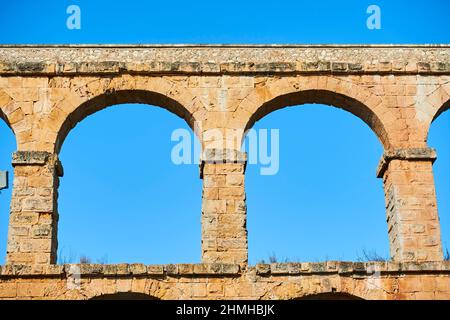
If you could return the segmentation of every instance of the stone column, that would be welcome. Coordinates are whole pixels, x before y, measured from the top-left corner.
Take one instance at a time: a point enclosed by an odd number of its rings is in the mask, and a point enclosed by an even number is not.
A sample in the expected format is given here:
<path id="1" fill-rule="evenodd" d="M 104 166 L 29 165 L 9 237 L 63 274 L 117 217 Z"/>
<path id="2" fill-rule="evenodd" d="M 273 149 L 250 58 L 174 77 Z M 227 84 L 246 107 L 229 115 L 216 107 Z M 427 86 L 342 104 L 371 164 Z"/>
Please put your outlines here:
<path id="1" fill-rule="evenodd" d="M 235 263 L 243 265 L 248 263 L 248 247 L 247 242 L 245 189 L 244 184 L 246 161 L 246 154 L 235 150 L 210 149 L 205 152 L 200 168 L 200 174 L 203 181 L 202 210 L 202 263 Z"/>
<path id="2" fill-rule="evenodd" d="M 386 209 L 391 258 L 395 261 L 439 261 L 443 259 L 440 232 L 440 227 L 437 207 L 432 165 L 436 158 L 435 150 L 428 148 L 407 148 L 391 150 L 385 153 L 379 165 L 377 174 L 379 178 L 383 178 L 386 202 Z"/>
<path id="3" fill-rule="evenodd" d="M 57 212 L 57 192 L 59 181 L 58 176 L 62 176 L 62 168 L 56 155 L 48 152 L 36 151 L 18 151 L 13 154 L 14 177 L 7 247 L 7 264 L 18 264 L 37 265 L 52 264 L 56 263 L 58 213 Z"/>

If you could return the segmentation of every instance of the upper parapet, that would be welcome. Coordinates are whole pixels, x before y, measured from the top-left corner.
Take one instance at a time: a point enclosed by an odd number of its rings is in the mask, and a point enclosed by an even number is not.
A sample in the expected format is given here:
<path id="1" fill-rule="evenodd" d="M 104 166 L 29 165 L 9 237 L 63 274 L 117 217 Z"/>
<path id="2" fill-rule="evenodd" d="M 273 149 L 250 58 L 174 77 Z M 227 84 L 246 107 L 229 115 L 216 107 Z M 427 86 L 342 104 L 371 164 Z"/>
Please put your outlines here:
<path id="1" fill-rule="evenodd" d="M 62 74 L 92 74 L 153 73 L 174 74 L 179 73 L 202 74 L 283 73 L 354 73 L 391 74 L 395 73 L 420 74 L 450 74 L 450 45 L 1 45 L 0 50 L 0 75 L 41 74 L 57 75 Z"/>

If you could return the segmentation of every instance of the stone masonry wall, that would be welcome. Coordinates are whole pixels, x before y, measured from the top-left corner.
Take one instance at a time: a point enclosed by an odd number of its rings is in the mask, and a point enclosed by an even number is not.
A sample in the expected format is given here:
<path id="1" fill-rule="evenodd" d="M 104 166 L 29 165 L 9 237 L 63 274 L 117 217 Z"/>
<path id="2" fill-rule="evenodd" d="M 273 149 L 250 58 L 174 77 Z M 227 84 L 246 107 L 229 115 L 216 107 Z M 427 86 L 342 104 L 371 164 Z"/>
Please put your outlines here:
<path id="1" fill-rule="evenodd" d="M 328 261 L 321 263 L 289 263 L 259 264 L 254 267 L 243 268 L 235 264 L 194 264 L 162 265 L 124 264 L 116 265 L 50 265 L 38 268 L 29 266 L 3 266 L 0 270 L 0 299 L 88 299 L 123 293 L 141 293 L 156 299 L 262 299 L 299 299 L 326 294 L 337 297 L 344 294 L 354 298 L 373 299 L 450 299 L 450 266 L 448 262 L 410 263 L 377 262 L 361 263 Z"/>
<path id="2" fill-rule="evenodd" d="M 365 298 L 394 299 L 449 298 L 448 263 L 443 261 L 439 219 L 432 168 L 437 153 L 427 143 L 429 126 L 440 114 L 450 108 L 450 45 L 393 46 L 294 46 L 193 46 L 183 45 L 161 46 L 75 46 L 58 46 L 0 46 L 0 117 L 10 126 L 16 137 L 17 149 L 13 156 L 14 174 L 6 262 L 0 273 L 0 298 L 89 298 L 106 293 L 142 292 L 161 299 L 194 298 L 297 298 L 316 293 L 346 293 Z M 122 103 L 143 103 L 162 107 L 184 119 L 199 137 L 203 150 L 200 175 L 203 180 L 202 204 L 202 264 L 154 266 L 130 265 L 100 266 L 57 266 L 58 184 L 63 171 L 57 156 L 69 131 L 86 117 L 109 106 Z M 339 261 L 320 264 L 292 264 L 248 266 L 245 181 L 246 155 L 238 151 L 246 131 L 257 121 L 277 109 L 309 103 L 320 103 L 344 109 L 364 121 L 379 139 L 385 151 L 375 175 L 383 179 L 386 198 L 386 217 L 392 262 L 378 266 L 382 271 L 369 273 L 366 266 Z M 67 278 L 80 269 L 82 278 L 77 290 L 67 289 Z M 366 286 L 374 280 L 376 285 L 370 289 Z"/>

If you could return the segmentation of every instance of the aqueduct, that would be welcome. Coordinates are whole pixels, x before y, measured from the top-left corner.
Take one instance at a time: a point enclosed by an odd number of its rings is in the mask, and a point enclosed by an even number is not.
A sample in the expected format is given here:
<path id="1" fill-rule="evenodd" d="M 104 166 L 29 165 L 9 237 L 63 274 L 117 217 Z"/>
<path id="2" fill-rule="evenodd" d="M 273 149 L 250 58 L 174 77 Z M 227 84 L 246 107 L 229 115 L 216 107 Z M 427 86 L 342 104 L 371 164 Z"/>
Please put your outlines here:
<path id="1" fill-rule="evenodd" d="M 16 137 L 17 150 L 12 157 L 14 176 L 8 237 L 6 265 L 0 267 L 0 299 L 85 299 L 119 294 L 123 296 L 144 295 L 160 299 L 291 299 L 319 296 L 356 297 L 367 299 L 450 299 L 450 263 L 443 260 L 440 230 L 432 167 L 437 153 L 427 145 L 428 130 L 433 120 L 450 107 L 450 46 L 440 45 L 395 46 L 327 45 L 305 46 L 252 45 L 206 46 L 185 45 L 83 46 L 60 45 L 56 46 L 0 46 L 0 117 L 10 126 Z M 385 150 L 376 174 L 384 183 L 391 260 L 384 262 L 354 262 L 330 261 L 319 263 L 278 263 L 249 266 L 247 258 L 246 201 L 244 185 L 246 155 L 238 150 L 206 147 L 199 170 L 203 183 L 202 204 L 202 261 L 198 264 L 145 265 L 141 264 L 100 265 L 96 264 L 57 265 L 58 186 L 63 170 L 58 154 L 65 137 L 77 123 L 96 111 L 118 103 L 144 103 L 165 108 L 185 120 L 198 133 L 201 143 L 211 130 L 237 129 L 243 132 L 264 116 L 279 108 L 308 103 L 320 103 L 344 109 L 362 119 L 378 137 Z"/>

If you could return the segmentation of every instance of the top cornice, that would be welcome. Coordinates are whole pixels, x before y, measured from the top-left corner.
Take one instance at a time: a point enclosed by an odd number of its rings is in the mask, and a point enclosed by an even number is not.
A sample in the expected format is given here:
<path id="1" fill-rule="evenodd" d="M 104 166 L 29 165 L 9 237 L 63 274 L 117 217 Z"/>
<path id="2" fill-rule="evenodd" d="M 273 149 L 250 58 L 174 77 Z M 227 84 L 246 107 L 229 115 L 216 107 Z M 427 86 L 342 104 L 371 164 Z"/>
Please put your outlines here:
<path id="1" fill-rule="evenodd" d="M 411 74 L 450 74 L 450 44 L 394 45 L 381 44 L 373 45 L 346 45 L 328 44 L 324 45 L 262 44 L 229 44 L 225 45 L 213 44 L 205 45 L 183 44 L 95 45 L 0 45 L 0 75 L 46 74 L 51 75 L 78 74 L 118 74 L 122 73 L 161 74 L 214 74 L 283 73 L 298 74 L 307 73 L 394 74 L 398 73 Z"/>

